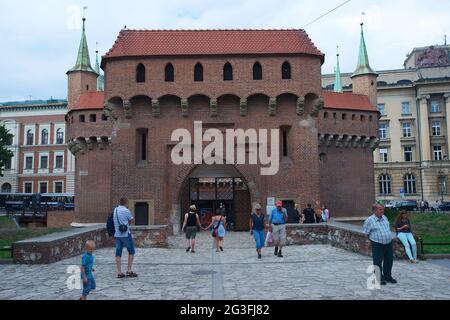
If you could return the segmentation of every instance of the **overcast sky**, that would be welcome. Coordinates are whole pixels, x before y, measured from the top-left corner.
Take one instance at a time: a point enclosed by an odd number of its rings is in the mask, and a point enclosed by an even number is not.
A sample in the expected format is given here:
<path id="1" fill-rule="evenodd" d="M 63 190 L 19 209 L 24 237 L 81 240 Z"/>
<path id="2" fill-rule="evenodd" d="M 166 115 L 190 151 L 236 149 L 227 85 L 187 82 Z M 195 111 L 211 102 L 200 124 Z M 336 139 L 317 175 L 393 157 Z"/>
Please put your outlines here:
<path id="1" fill-rule="evenodd" d="M 101 56 L 112 46 L 120 29 L 125 26 L 136 29 L 183 29 L 228 28 L 302 28 L 311 21 L 344 2 L 344 0 L 229 0 L 223 1 L 201 0 L 45 0 L 0 0 L 0 102 L 17 100 L 57 98 L 67 98 L 67 80 L 65 72 L 75 64 L 80 37 L 80 20 L 83 6 L 87 6 L 87 37 L 93 66 L 95 59 L 95 42 L 99 43 L 98 48 Z M 406 54 L 415 47 L 444 43 L 444 35 L 448 33 L 450 43 L 450 0 L 351 0 L 349 3 L 313 24 L 305 28 L 317 47 L 327 55 L 322 69 L 323 73 L 332 73 L 335 65 L 336 45 L 340 47 L 342 72 L 353 72 L 356 66 L 359 39 L 361 12 L 364 12 L 366 39 L 372 67 L 377 70 L 402 68 Z"/>

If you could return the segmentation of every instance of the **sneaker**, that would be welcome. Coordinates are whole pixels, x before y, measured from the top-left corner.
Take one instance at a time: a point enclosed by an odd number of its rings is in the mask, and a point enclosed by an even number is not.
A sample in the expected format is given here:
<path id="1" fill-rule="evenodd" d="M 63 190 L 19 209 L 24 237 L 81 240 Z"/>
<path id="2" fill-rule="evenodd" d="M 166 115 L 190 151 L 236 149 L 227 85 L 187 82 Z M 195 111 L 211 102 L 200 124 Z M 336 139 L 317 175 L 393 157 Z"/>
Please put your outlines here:
<path id="1" fill-rule="evenodd" d="M 282 257 L 283 257 L 282 253 L 283 252 L 279 251 L 277 256 L 281 258 Z"/>
<path id="2" fill-rule="evenodd" d="M 192 247 L 188 247 L 186 250 L 186 252 L 189 252 L 191 248 Z"/>
<path id="3" fill-rule="evenodd" d="M 381 280 L 380 285 L 386 285 L 387 284 L 385 280 Z"/>
<path id="4" fill-rule="evenodd" d="M 220 247 L 220 249 L 223 253 L 224 250 L 223 247 Z"/>
<path id="5" fill-rule="evenodd" d="M 258 254 L 258 259 L 262 259 L 262 255 L 260 254 Z"/>
<path id="6" fill-rule="evenodd" d="M 274 254 L 276 257 L 278 254 L 278 247 L 275 247 Z"/>

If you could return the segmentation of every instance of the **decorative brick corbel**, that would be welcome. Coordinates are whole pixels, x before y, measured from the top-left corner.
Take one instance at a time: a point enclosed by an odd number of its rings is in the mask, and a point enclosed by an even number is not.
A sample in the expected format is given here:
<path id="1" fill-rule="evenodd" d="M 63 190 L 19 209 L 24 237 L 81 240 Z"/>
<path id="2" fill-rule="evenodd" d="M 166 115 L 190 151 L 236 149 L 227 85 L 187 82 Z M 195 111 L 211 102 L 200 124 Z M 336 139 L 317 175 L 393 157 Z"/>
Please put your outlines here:
<path id="1" fill-rule="evenodd" d="M 216 99 L 211 99 L 210 102 L 210 116 L 213 117 L 217 117 L 218 113 L 218 104 Z"/>
<path id="2" fill-rule="evenodd" d="M 275 98 L 270 98 L 269 102 L 269 106 L 268 111 L 270 116 L 275 116 L 276 114 L 276 112 L 277 102 Z"/>
<path id="3" fill-rule="evenodd" d="M 130 101 L 126 100 L 124 100 L 123 103 L 124 112 L 125 116 L 126 119 L 130 119 L 132 118 L 131 111 L 131 105 Z"/>
<path id="4" fill-rule="evenodd" d="M 311 116 L 314 117 L 318 117 L 319 113 L 319 111 L 323 110 L 324 106 L 324 101 L 323 97 L 319 97 L 315 102 L 310 113 Z"/>
<path id="5" fill-rule="evenodd" d="M 188 103 L 188 99 L 181 99 L 181 112 L 183 117 L 188 117 L 189 113 Z"/>
<path id="6" fill-rule="evenodd" d="M 296 112 L 298 116 L 302 116 L 304 115 L 305 107 L 305 98 L 303 97 L 299 97 L 297 100 L 296 108 Z"/>
<path id="7" fill-rule="evenodd" d="M 248 112 L 248 110 L 247 99 L 240 99 L 240 115 L 243 116 L 247 116 Z"/>
<path id="8" fill-rule="evenodd" d="M 153 117 L 159 117 L 160 115 L 160 104 L 158 99 L 154 99 L 156 100 L 152 100 L 152 113 Z"/>

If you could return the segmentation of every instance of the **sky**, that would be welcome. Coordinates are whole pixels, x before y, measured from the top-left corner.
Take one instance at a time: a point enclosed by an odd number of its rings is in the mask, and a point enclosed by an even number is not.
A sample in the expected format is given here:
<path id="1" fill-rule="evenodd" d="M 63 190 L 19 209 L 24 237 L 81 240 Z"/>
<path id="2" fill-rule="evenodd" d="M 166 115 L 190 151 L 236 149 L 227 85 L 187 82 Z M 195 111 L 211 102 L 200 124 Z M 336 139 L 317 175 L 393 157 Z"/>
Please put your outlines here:
<path id="1" fill-rule="evenodd" d="M 322 73 L 333 73 L 336 62 L 336 47 L 339 45 L 341 72 L 353 72 L 356 67 L 358 51 L 361 19 L 365 22 L 365 33 L 371 66 L 376 70 L 397 69 L 402 68 L 407 53 L 415 47 L 444 44 L 444 35 L 448 34 L 450 44 L 450 0 L 353 0 L 313 24 L 305 25 L 346 1 L 344 0 L 214 0 L 74 0 L 0 0 L 0 102 L 35 99 L 67 98 L 67 77 L 65 73 L 75 64 L 81 33 L 81 18 L 86 5 L 86 30 L 92 65 L 95 64 L 96 41 L 100 55 L 105 54 L 113 44 L 120 30 L 125 26 L 130 29 L 189 29 L 254 28 L 258 29 L 277 28 L 304 28 L 315 44 L 326 56 L 322 69 Z"/>

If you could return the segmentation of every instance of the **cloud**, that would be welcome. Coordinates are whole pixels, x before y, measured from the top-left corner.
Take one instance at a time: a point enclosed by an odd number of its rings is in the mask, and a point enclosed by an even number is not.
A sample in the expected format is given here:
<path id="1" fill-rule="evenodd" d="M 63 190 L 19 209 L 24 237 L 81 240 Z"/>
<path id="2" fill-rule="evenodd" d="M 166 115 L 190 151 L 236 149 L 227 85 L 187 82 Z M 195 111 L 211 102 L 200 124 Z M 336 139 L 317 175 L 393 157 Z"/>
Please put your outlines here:
<path id="1" fill-rule="evenodd" d="M 80 37 L 79 20 L 82 7 L 87 6 L 87 33 L 92 63 L 94 58 L 95 43 L 99 42 L 98 49 L 102 55 L 112 46 L 120 29 L 124 27 L 142 29 L 203 28 L 300 28 L 329 10 L 341 4 L 344 0 L 331 0 L 318 2 L 314 0 L 241 0 L 216 1 L 212 0 L 138 0 L 126 2 L 122 0 L 101 1 L 97 0 L 25 0 L 21 1 L 0 0 L 0 31 L 2 42 L 0 65 L 3 75 L 0 79 L 0 101 L 14 100 L 18 97 L 48 98 L 52 96 L 62 98 L 67 96 L 67 80 L 65 72 L 75 63 Z M 356 66 L 359 43 L 361 12 L 365 12 L 365 34 L 372 67 L 376 70 L 402 68 L 406 53 L 415 47 L 442 43 L 445 33 L 450 32 L 450 2 L 438 0 L 421 1 L 417 0 L 354 0 L 305 29 L 320 50 L 327 55 L 322 69 L 324 73 L 332 73 L 335 65 L 336 44 L 340 46 L 342 72 L 352 72 Z"/>

